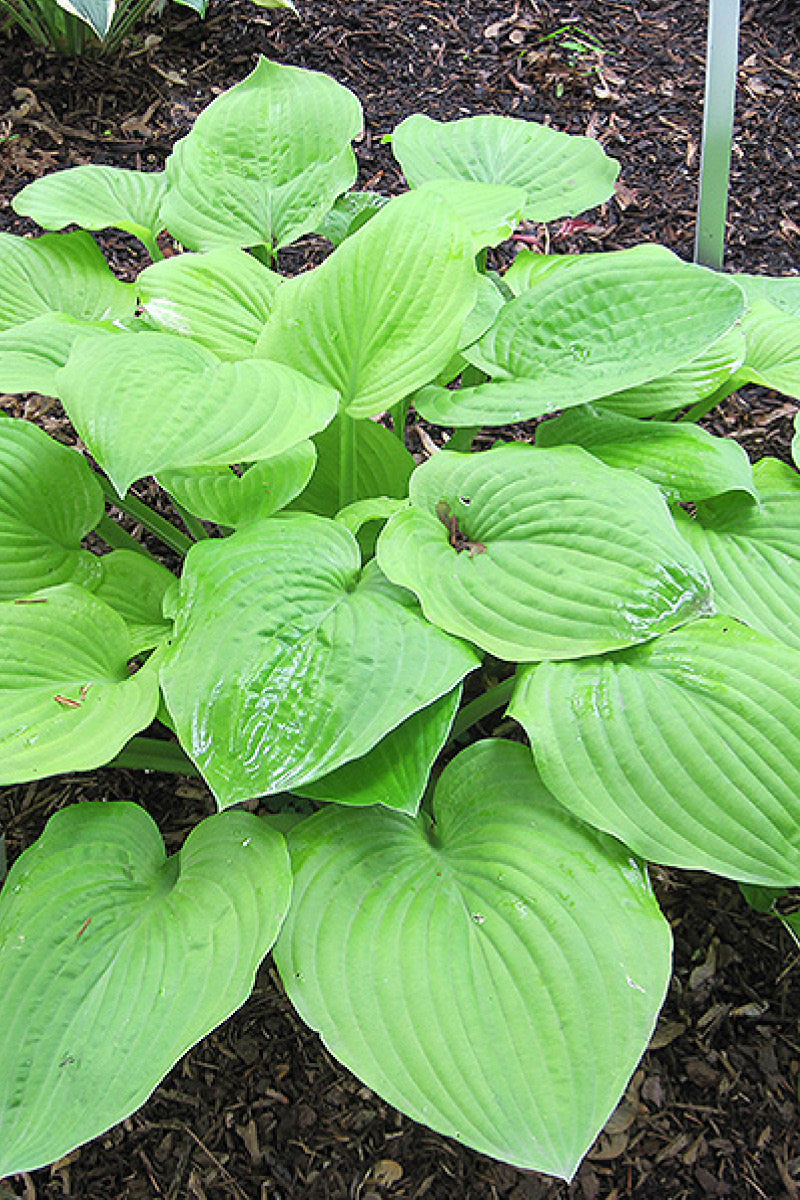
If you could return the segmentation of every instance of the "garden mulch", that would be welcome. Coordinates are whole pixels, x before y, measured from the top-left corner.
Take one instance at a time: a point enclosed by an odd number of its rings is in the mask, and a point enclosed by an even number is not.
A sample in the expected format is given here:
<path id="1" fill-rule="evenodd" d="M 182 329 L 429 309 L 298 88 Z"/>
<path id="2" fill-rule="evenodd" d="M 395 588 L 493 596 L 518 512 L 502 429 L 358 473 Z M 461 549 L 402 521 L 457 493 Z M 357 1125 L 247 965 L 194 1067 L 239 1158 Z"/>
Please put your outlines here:
<path id="1" fill-rule="evenodd" d="M 654 869 L 654 882 L 677 941 L 674 981 L 654 1040 L 614 1117 L 570 1185 L 498 1164 L 408 1121 L 337 1064 L 293 1013 L 269 962 L 261 970 L 253 996 L 229 1022 L 187 1054 L 137 1114 L 53 1167 L 0 1184 L 14 1197 L 95 1200 L 570 1200 L 693 1200 L 799 1200 L 800 1170 L 797 1088 L 800 1071 L 800 953 L 776 921 L 748 910 L 734 885 L 708 876 Z M 614 249 L 653 239 L 691 256 L 699 158 L 706 7 L 700 0 L 515 0 L 445 4 L 439 0 L 306 0 L 301 20 L 287 12 L 212 1 L 205 24 L 174 5 L 162 21 L 149 24 L 114 59 L 59 60 L 12 34 L 0 42 L 0 227 L 18 233 L 33 228 L 10 209 L 10 199 L 26 182 L 50 170 L 91 160 L 155 170 L 204 105 L 251 69 L 258 54 L 329 72 L 356 91 L 366 108 L 366 131 L 358 147 L 361 186 L 392 192 L 403 183 L 382 137 L 414 110 L 444 119 L 484 112 L 506 113 L 597 137 L 623 167 L 616 197 L 583 219 L 528 229 L 532 244 L 560 251 Z M 797 158 L 800 141 L 800 11 L 795 0 L 744 0 L 727 262 L 731 269 L 787 275 L 800 268 L 800 197 Z M 135 799 L 155 816 L 171 851 L 214 805 L 201 782 L 106 769 L 0 791 L 0 822 L 11 861 L 39 835 L 46 819 L 63 806 L 86 798 Z M 737 437 L 755 459 L 768 452 L 786 458 L 797 405 L 762 389 L 747 389 L 711 418 L 716 432 Z M 129 238 L 104 233 L 102 246 L 123 275 L 144 265 Z M 3 404 L 65 434 L 58 408 L 32 397 Z M 287 252 L 287 262 L 300 265 L 313 246 Z"/>

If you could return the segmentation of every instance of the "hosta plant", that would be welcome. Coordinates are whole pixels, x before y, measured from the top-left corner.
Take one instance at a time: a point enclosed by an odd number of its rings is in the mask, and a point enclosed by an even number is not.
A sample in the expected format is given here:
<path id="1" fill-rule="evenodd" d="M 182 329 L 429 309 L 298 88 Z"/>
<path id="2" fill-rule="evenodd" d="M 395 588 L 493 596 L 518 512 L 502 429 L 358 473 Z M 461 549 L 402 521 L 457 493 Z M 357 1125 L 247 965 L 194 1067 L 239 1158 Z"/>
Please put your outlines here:
<path id="1" fill-rule="evenodd" d="M 517 1165 L 569 1178 L 612 1111 L 651 1035 L 670 975 L 670 931 L 650 888 L 646 862 L 714 871 L 770 896 L 800 882 L 800 481 L 794 467 L 768 459 L 752 468 L 741 448 L 688 422 L 745 379 L 800 394 L 798 281 L 726 277 L 683 262 L 659 245 L 578 257 L 520 254 L 503 276 L 486 268 L 486 254 L 520 223 L 567 217 L 610 196 L 617 169 L 595 142 L 515 119 L 484 116 L 444 123 L 413 115 L 391 137 L 410 190 L 391 199 L 353 190 L 360 104 L 329 77 L 261 61 L 252 75 L 210 104 L 158 174 L 82 166 L 29 184 L 14 206 L 52 232 L 30 240 L 0 234 L 0 390 L 57 397 L 89 457 L 22 419 L 0 420 L 0 783 L 8 785 L 109 764 L 201 773 L 219 806 L 169 859 L 153 821 L 137 803 L 80 803 L 62 810 L 10 868 L 0 898 L 0 1177 L 46 1165 L 134 1111 L 183 1052 L 243 1003 L 270 948 L 291 1002 L 342 1062 L 400 1110 L 471 1147 Z M 109 225 L 134 233 L 154 258 L 131 284 L 114 278 L 89 232 Z M 442 429 L 445 448 L 418 463 L 402 440 L 409 410 Z M 329 241 L 323 264 L 284 278 L 282 248 L 313 232 Z M 159 562 L 116 521 L 105 504 L 148 527 L 166 546 Z M 128 490 L 146 478 L 174 507 L 170 522 Z M 161 257 L 164 229 L 187 250 Z M 500 737 L 490 715 L 509 707 Z M 533 436 L 514 424 L 544 417 Z"/>
<path id="2" fill-rule="evenodd" d="M 79 55 L 90 48 L 110 52 L 118 49 L 124 38 L 149 13 L 162 12 L 168 0 L 0 0 L 0 23 L 4 28 L 19 27 L 39 46 L 62 53 Z M 293 0 L 252 0 L 262 8 L 294 8 Z M 205 16 L 208 0 L 174 0 L 179 4 L 193 9 L 201 16 Z"/>

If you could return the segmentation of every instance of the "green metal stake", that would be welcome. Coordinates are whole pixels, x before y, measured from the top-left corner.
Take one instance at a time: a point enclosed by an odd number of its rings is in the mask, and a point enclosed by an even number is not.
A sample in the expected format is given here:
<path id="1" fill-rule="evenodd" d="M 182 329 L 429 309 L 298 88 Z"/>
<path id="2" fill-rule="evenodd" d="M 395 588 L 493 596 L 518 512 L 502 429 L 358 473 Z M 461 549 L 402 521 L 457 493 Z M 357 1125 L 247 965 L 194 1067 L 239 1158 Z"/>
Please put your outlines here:
<path id="1" fill-rule="evenodd" d="M 700 189 L 694 256 L 697 263 L 719 270 L 723 261 L 737 71 L 740 0 L 709 0 L 708 40 Z"/>

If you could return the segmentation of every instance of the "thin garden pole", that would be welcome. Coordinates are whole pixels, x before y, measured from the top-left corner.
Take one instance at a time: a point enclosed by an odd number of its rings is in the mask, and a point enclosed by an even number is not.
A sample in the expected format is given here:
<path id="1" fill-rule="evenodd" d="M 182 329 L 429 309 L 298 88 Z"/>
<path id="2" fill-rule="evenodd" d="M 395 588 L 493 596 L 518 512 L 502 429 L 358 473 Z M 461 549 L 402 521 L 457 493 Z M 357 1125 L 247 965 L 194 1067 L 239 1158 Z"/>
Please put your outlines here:
<path id="1" fill-rule="evenodd" d="M 709 0 L 708 40 L 700 189 L 694 256 L 697 263 L 720 270 L 723 261 L 738 57 L 740 0 Z"/>

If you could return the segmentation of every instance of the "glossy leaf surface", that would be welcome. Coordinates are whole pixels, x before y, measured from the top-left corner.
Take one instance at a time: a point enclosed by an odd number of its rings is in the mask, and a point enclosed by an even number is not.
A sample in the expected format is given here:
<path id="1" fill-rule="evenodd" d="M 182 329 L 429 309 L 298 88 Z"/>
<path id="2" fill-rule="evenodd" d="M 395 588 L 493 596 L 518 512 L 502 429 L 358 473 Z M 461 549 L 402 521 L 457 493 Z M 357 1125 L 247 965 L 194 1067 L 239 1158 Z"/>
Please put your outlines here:
<path id="1" fill-rule="evenodd" d="M 158 705 L 158 680 L 151 665 L 131 675 L 127 663 L 133 652 L 131 634 L 121 617 L 95 596 L 72 583 L 43 590 L 21 602 L 0 602 L 0 785 L 12 784 L 69 771 L 89 770 L 110 761 L 133 735 L 151 723 Z"/>
<path id="2" fill-rule="evenodd" d="M 504 659 L 520 661 L 581 656 L 645 640 L 709 610 L 710 586 L 695 553 L 687 554 L 658 488 L 630 473 L 612 470 L 575 446 L 542 449 L 512 442 L 481 454 L 467 455 L 442 451 L 418 468 L 411 480 L 411 509 L 393 516 L 379 538 L 377 556 L 382 569 L 393 581 L 414 591 L 430 621 Z"/>
<path id="3" fill-rule="evenodd" d="M 351 92 L 323 74 L 278 64 L 261 57 L 254 71 L 244 80 L 222 94 L 199 115 L 190 133 L 177 144 L 165 167 L 170 186 L 161 211 L 169 231 L 187 247 L 198 250 L 265 245 L 274 250 L 313 230 L 339 194 L 348 190 L 356 179 L 356 161 L 350 143 L 362 129 L 361 105 Z"/>
<path id="4" fill-rule="evenodd" d="M 274 953 L 289 998 L 335 1056 L 396 1108 L 480 1151 L 518 1166 L 570 1178 L 613 1108 L 649 1038 L 670 973 L 670 935 L 641 868 L 623 847 L 573 820 L 546 792 L 524 747 L 494 739 L 471 746 L 446 767 L 434 800 L 435 824 L 380 810 L 325 809 L 295 828 L 289 838 L 295 881 L 292 905 Z"/>
<path id="5" fill-rule="evenodd" d="M 574 216 L 612 196 L 620 164 L 607 156 L 596 140 L 558 132 L 533 122 L 490 114 L 447 122 L 440 122 L 416 113 L 403 121 L 392 133 L 392 149 L 410 186 L 415 188 L 431 180 L 466 180 L 517 187 L 525 192 L 524 219 L 543 223 L 565 216 Z"/>
<path id="6" fill-rule="evenodd" d="M 465 318 L 474 305 L 477 277 L 471 240 L 444 200 L 434 195 L 411 193 L 395 198 L 355 234 L 347 239 L 320 267 L 289 280 L 279 289 L 273 314 L 259 342 L 257 354 L 299 369 L 339 391 L 344 408 L 355 418 L 378 414 L 433 378 L 454 355 Z"/>
<path id="7" fill-rule="evenodd" d="M 0 1176 L 31 1170 L 59 1158 L 137 1110 L 180 1056 L 239 1007 L 249 994 L 258 965 L 271 946 L 289 902 L 291 879 L 284 839 L 251 814 L 236 812 L 212 816 L 192 830 L 180 852 L 168 860 L 158 829 L 144 810 L 132 803 L 83 802 L 53 816 L 41 838 L 13 864 L 0 896 L 0 989 L 5 1004 L 0 1040 Z"/>
<path id="8" fill-rule="evenodd" d="M 0 419 L 0 600 L 16 600 L 37 589 L 73 580 L 93 588 L 101 575 L 100 560 L 80 547 L 81 539 L 98 524 L 105 510 L 100 485 L 82 455 L 58 443 L 37 426 L 22 420 Z"/>
<path id="9" fill-rule="evenodd" d="M 412 815 L 416 814 L 427 785 L 431 769 L 448 736 L 460 699 L 460 687 L 410 717 L 375 745 L 365 756 L 347 763 L 331 774 L 311 784 L 300 785 L 299 794 L 321 801 L 362 807 L 377 804 Z"/>
<path id="10" fill-rule="evenodd" d="M 357 540 L 339 523 L 304 514 L 293 514 L 260 522 L 223 540 L 195 545 L 186 558 L 173 642 L 161 671 L 162 685 L 181 743 L 196 763 L 223 807 L 257 795 L 286 791 L 319 778 L 367 752 L 399 723 L 453 689 L 479 661 L 472 648 L 426 623 L 410 594 L 389 584 L 372 564 L 362 572 Z"/>
<path id="11" fill-rule="evenodd" d="M 751 630 L 727 616 L 692 623 L 641 646 L 590 660 L 545 664 L 524 671 L 509 712 L 526 727 L 543 779 L 556 797 L 577 816 L 617 836 L 650 861 L 721 874 L 741 881 L 787 887 L 800 883 L 800 855 L 797 832 L 800 821 L 800 736 L 796 717 L 800 696 L 800 652 Z"/>
<path id="12" fill-rule="evenodd" d="M 173 335 L 150 332 L 86 339 L 76 345 L 65 368 L 56 377 L 60 399 L 86 446 L 108 474 L 121 496 L 135 479 L 171 468 L 220 465 L 275 456 L 324 427 L 336 413 L 337 397 L 333 391 L 278 363 L 250 360 L 223 362 L 205 348 Z"/>
<path id="13" fill-rule="evenodd" d="M 46 396 L 57 396 L 55 375 L 66 363 L 76 339 L 92 334 L 106 335 L 116 330 L 109 321 L 87 322 L 62 313 L 48 313 L 0 331 L 0 390 L 12 394 L 34 391 Z"/>

